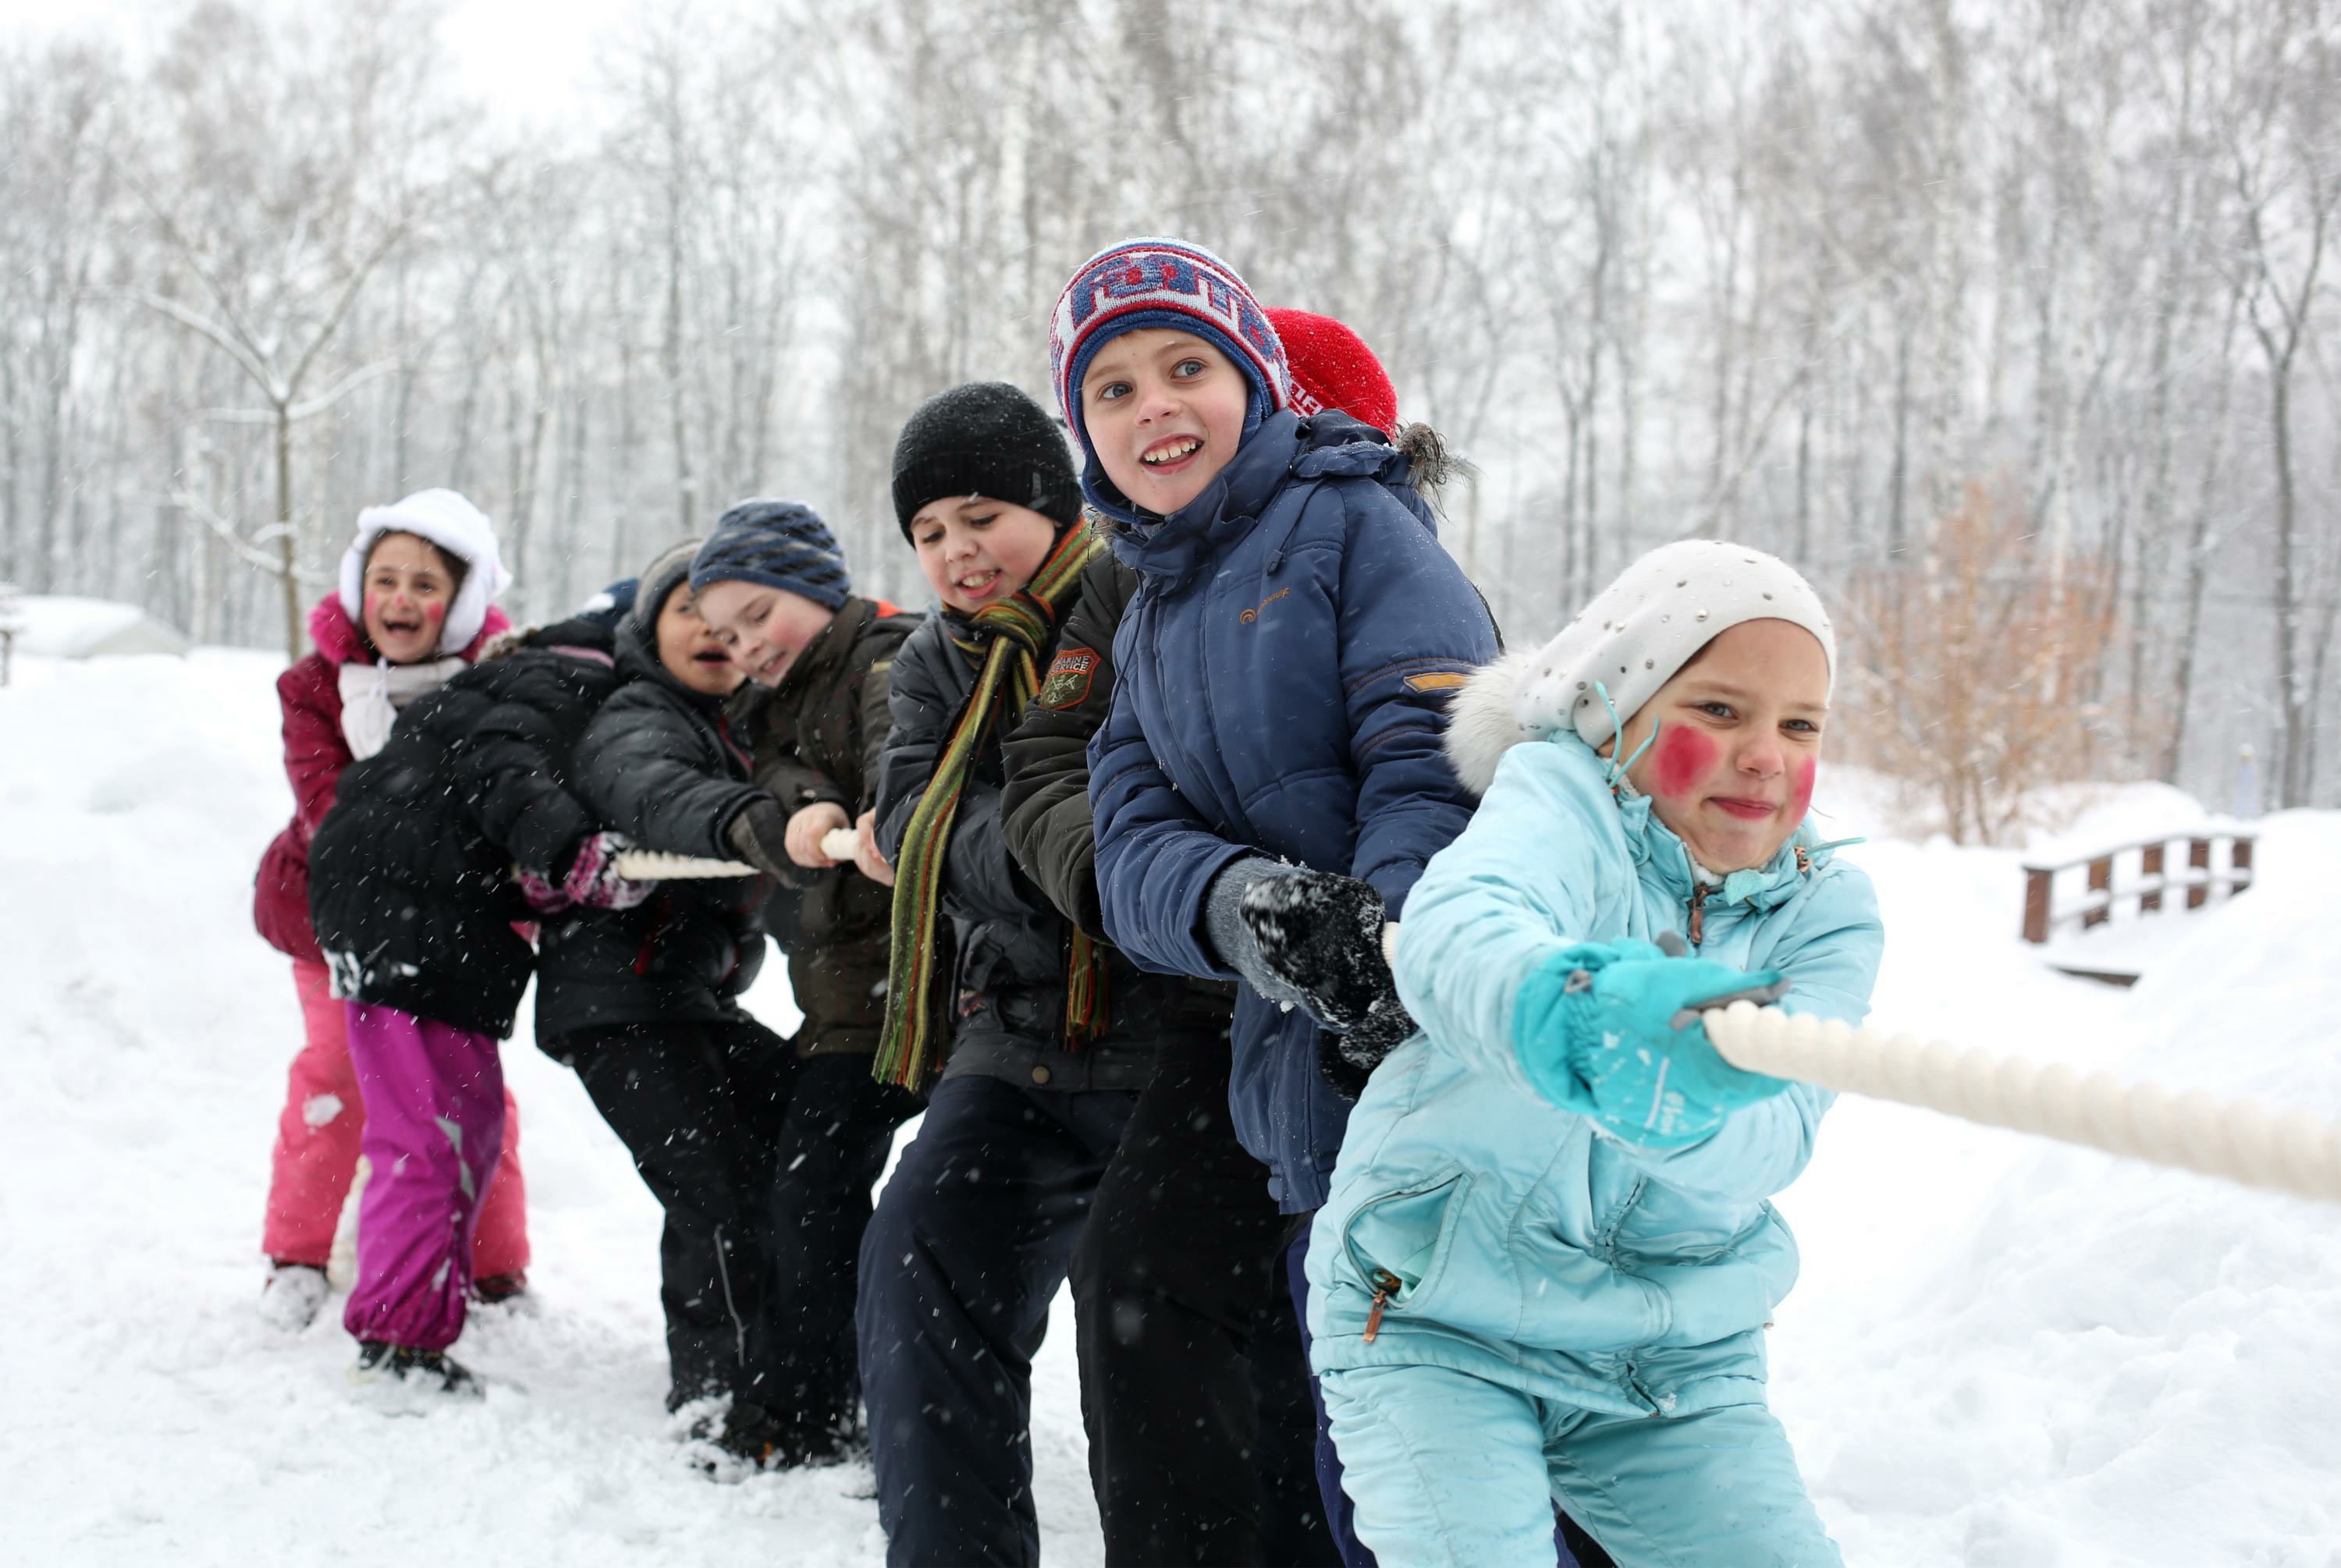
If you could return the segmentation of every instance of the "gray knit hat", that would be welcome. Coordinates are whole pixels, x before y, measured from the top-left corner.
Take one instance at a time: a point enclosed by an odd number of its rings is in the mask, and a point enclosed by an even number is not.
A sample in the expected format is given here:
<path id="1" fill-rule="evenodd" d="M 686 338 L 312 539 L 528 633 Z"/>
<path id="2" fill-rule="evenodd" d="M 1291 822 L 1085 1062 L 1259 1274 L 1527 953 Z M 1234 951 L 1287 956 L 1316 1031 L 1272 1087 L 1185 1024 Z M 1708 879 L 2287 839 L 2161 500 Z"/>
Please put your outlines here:
<path id="1" fill-rule="evenodd" d="M 638 575 L 627 618 L 655 644 L 657 620 L 672 591 L 688 579 L 693 561 L 703 541 L 693 537 L 663 549 Z"/>

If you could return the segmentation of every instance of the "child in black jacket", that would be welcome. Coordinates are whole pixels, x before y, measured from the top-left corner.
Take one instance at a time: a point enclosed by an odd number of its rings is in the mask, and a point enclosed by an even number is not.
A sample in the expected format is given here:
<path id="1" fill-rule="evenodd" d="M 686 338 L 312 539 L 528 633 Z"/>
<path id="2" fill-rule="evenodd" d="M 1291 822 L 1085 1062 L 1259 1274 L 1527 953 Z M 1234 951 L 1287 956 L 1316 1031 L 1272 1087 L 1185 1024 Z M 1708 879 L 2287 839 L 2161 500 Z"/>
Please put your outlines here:
<path id="1" fill-rule="evenodd" d="M 571 1064 L 665 1210 L 662 1288 L 671 1365 L 670 1409 L 712 1398 L 692 1428 L 742 1458 L 791 1464 L 837 1454 L 853 1425 L 858 1393 L 851 1323 L 856 1248 L 893 1126 L 916 1109 L 911 1097 L 871 1083 L 864 1057 L 801 1057 L 738 1002 L 762 964 L 767 876 L 668 880 L 638 909 L 579 912 L 546 928 L 537 1020 L 543 1048 Z M 622 687 L 592 722 L 579 749 L 581 789 L 601 817 L 648 849 L 731 859 L 734 823 L 774 802 L 751 780 L 751 749 L 725 710 L 742 677 L 699 612 L 687 580 L 696 540 L 668 550 L 645 571 L 617 636 Z"/>
<path id="2" fill-rule="evenodd" d="M 513 652 L 463 671 L 402 712 L 389 743 L 343 773 L 336 802 L 312 841 L 310 901 L 314 928 L 348 1017 L 349 1049 L 368 1113 L 362 1147 L 373 1168 L 361 1212 L 358 1279 L 344 1320 L 362 1345 L 358 1372 L 455 1393 L 477 1392 L 476 1379 L 443 1353 L 463 1330 L 473 1234 L 503 1141 L 503 1100 L 498 1042 L 509 1033 L 534 958 L 522 927 L 547 908 L 627 904 L 650 891 L 615 875 L 622 839 L 605 832 L 571 789 L 572 744 L 616 683 L 607 632 L 579 620 L 531 633 Z"/>

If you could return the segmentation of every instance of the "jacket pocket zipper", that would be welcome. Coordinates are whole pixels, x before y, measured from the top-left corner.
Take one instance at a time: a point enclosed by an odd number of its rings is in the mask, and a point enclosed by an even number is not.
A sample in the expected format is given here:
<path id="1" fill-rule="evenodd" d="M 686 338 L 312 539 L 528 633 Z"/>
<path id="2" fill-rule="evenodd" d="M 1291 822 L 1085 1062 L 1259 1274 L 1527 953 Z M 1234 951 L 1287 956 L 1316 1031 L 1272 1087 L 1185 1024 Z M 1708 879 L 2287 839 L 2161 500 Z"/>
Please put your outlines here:
<path id="1" fill-rule="evenodd" d="M 1386 1306 L 1390 1297 L 1401 1285 L 1401 1281 L 1393 1274 L 1386 1270 L 1375 1270 L 1371 1277 L 1376 1288 L 1371 1302 L 1362 1337 L 1364 1343 L 1370 1344 L 1376 1340 Z"/>

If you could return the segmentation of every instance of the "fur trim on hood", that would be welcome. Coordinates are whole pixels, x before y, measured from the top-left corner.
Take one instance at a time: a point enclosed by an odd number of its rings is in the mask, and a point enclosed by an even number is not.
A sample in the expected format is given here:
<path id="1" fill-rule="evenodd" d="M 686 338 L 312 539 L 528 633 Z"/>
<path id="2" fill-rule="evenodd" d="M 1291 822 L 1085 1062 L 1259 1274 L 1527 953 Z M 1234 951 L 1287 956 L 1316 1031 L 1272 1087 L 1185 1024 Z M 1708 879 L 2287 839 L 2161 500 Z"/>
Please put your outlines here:
<path id="1" fill-rule="evenodd" d="M 1410 461 L 1410 481 L 1420 494 L 1435 507 L 1441 507 L 1445 488 L 1454 481 L 1473 481 L 1479 476 L 1478 467 L 1454 452 L 1431 426 L 1416 421 L 1397 431 L 1392 445 Z"/>
<path id="2" fill-rule="evenodd" d="M 1443 748 L 1458 779 L 1474 797 L 1483 796 L 1492 782 L 1504 753 L 1523 740 L 1543 739 L 1551 731 L 1534 729 L 1520 720 L 1518 703 L 1519 691 L 1538 655 L 1533 652 L 1513 652 L 1474 672 L 1450 702 Z"/>

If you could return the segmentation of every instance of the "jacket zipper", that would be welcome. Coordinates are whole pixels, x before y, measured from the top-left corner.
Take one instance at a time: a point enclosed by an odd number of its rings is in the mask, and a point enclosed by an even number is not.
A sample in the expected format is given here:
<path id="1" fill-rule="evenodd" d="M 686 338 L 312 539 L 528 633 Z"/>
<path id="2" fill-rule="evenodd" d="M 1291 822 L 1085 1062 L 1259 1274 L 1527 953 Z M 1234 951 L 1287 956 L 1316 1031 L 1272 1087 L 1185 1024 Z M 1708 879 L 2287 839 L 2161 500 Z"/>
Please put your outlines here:
<path id="1" fill-rule="evenodd" d="M 1696 884 L 1689 907 L 1689 921 L 1688 938 L 1690 945 L 1695 948 L 1699 947 L 1703 940 L 1704 907 L 1709 893 L 1709 888 L 1705 882 Z"/>
<path id="2" fill-rule="evenodd" d="M 1376 1340 L 1386 1306 L 1391 1295 L 1400 1288 L 1402 1282 L 1393 1274 L 1386 1270 L 1375 1270 L 1371 1277 L 1376 1286 L 1362 1338 L 1364 1343 L 1370 1344 Z"/>

